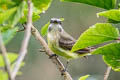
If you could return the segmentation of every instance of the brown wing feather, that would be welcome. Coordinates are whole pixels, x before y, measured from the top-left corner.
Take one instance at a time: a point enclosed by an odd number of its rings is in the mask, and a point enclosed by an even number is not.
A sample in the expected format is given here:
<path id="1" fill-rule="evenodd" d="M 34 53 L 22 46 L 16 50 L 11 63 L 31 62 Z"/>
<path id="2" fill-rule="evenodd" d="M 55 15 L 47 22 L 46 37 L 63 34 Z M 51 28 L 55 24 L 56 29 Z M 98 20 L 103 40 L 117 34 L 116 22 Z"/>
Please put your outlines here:
<path id="1" fill-rule="evenodd" d="M 60 47 L 65 48 L 63 49 L 71 50 L 73 45 L 75 44 L 76 40 L 71 36 L 65 32 L 63 31 L 64 32 L 60 33 L 60 37 L 59 42 Z"/>
<path id="2" fill-rule="evenodd" d="M 63 49 L 70 50 L 71 50 L 76 41 L 75 39 L 65 32 L 61 32 L 63 33 L 60 33 L 59 46 L 63 48 Z M 85 49 L 81 49 L 75 52 L 82 54 L 83 53 L 89 53 L 90 52 L 90 48 L 83 48 Z"/>

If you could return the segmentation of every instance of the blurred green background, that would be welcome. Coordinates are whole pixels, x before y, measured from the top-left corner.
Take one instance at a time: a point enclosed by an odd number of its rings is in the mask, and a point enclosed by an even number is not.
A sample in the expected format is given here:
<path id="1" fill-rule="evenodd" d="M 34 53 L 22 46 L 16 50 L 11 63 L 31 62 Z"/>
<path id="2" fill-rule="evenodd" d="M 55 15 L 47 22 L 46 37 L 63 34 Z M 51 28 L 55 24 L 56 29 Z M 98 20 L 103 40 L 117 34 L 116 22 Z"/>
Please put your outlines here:
<path id="1" fill-rule="evenodd" d="M 34 22 L 35 27 L 40 31 L 41 27 L 48 22 L 51 18 L 55 17 L 56 18 L 63 18 L 65 19 L 62 25 L 65 30 L 75 38 L 77 39 L 80 35 L 83 32 L 90 26 L 91 26 L 98 22 L 105 22 L 106 20 L 100 17 L 101 18 L 97 18 L 96 13 L 103 11 L 105 10 L 84 4 L 73 3 L 67 2 L 61 2 L 58 0 L 53 0 L 51 5 L 48 10 L 40 15 L 40 20 L 39 20 L 36 22 Z M 40 53 L 38 49 L 42 48 L 38 41 L 34 39 L 34 38 L 32 35 L 29 46 L 28 53 L 25 59 L 25 66 L 20 70 L 24 73 L 22 75 L 17 77 L 17 80 L 57 80 L 64 80 L 60 73 L 56 67 L 51 61 L 44 53 Z M 68 72 L 70 73 L 74 80 L 76 80 L 81 76 L 83 76 L 89 74 L 92 76 L 87 79 L 88 80 L 103 80 L 104 72 L 106 71 L 107 67 L 107 65 L 103 62 L 102 57 L 103 56 L 97 55 L 93 55 L 88 57 L 88 59 L 82 58 L 81 58 L 74 60 L 71 61 L 68 66 Z M 7 45 L 7 50 L 10 52 L 19 52 L 20 46 L 21 46 L 21 42 L 23 38 L 24 32 L 18 32 L 17 34 L 12 41 L 8 44 Z M 119 80 L 120 78 L 120 73 L 118 72 L 111 71 L 109 78 L 109 80 Z M 60 57 L 61 61 L 65 64 L 66 64 L 66 60 Z"/>

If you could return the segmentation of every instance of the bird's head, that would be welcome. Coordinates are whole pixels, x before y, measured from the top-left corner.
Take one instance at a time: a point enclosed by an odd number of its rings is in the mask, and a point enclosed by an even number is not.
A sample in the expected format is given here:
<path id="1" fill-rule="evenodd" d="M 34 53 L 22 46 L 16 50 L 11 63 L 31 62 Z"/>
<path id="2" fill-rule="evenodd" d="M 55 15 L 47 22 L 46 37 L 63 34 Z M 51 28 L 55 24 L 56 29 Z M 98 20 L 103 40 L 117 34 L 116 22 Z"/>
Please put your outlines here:
<path id="1" fill-rule="evenodd" d="M 48 28 L 48 32 L 62 32 L 63 28 L 62 30 L 61 21 L 61 20 L 57 18 L 51 18 L 49 27 Z"/>

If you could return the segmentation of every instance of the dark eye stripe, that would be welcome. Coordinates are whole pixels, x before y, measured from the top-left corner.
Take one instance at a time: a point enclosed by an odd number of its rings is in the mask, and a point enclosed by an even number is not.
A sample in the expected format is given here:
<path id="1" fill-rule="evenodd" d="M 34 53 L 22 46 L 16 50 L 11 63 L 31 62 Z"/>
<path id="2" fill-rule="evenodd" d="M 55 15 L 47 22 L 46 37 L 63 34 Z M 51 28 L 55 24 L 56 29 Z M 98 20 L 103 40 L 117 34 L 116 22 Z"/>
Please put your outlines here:
<path id="1" fill-rule="evenodd" d="M 59 24 L 61 24 L 61 21 L 58 21 Z"/>
<path id="2" fill-rule="evenodd" d="M 51 31 L 52 29 L 52 27 L 48 27 L 48 31 Z"/>
<path id="3" fill-rule="evenodd" d="M 59 19 L 52 19 L 51 18 L 50 23 L 56 23 L 61 24 L 61 20 Z"/>

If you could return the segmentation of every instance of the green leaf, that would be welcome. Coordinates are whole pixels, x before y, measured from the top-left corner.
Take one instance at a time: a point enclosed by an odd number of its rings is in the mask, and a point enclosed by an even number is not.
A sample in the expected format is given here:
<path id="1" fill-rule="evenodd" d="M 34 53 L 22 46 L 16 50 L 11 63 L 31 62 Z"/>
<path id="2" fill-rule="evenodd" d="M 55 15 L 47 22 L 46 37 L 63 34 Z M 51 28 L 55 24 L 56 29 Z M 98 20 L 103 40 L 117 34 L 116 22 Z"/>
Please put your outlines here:
<path id="1" fill-rule="evenodd" d="M 15 64 L 16 59 L 17 61 L 18 55 L 19 54 L 9 52 L 7 53 L 8 57 L 9 60 L 11 65 L 11 69 L 13 69 Z M 0 72 L 0 80 L 9 80 L 7 78 L 9 77 L 5 76 L 7 74 L 5 72 L 1 72 L 1 69 Z M 0 67 L 5 67 L 5 65 L 2 54 L 0 52 Z M 25 63 L 23 61 L 20 65 L 20 68 L 24 66 Z M 17 74 L 17 75 L 21 75 L 23 73 L 19 71 Z"/>
<path id="2" fill-rule="evenodd" d="M 22 0 L 13 0 L 11 1 L 15 3 L 15 7 L 16 6 L 22 3 L 24 1 Z M 23 0 L 25 1 L 27 0 Z"/>
<path id="3" fill-rule="evenodd" d="M 20 23 L 24 24 L 23 23 L 27 22 L 27 16 L 28 10 L 26 9 L 24 9 L 23 14 L 25 14 L 21 17 L 20 22 Z M 33 13 L 34 15 L 34 12 Z"/>
<path id="4" fill-rule="evenodd" d="M 8 80 L 8 76 L 7 72 L 6 72 L 2 70 L 0 70 L 0 80 Z M 23 73 L 19 71 L 17 74 L 17 75 L 21 75 Z"/>
<path id="5" fill-rule="evenodd" d="M 85 80 L 91 75 L 86 75 L 81 77 L 80 76 L 79 80 Z"/>
<path id="6" fill-rule="evenodd" d="M 34 7 L 33 10 L 32 21 L 34 22 L 39 19 L 40 19 L 40 15 L 38 14 L 40 14 L 38 10 Z M 24 14 L 20 20 L 20 23 L 25 23 L 27 20 L 28 9 L 26 7 L 26 10 L 25 8 L 23 12 Z"/>
<path id="7" fill-rule="evenodd" d="M 1 70 L 0 71 L 0 80 L 8 80 L 8 76 L 7 73 Z"/>
<path id="8" fill-rule="evenodd" d="M 0 29 L 1 33 L 7 31 L 9 29 L 11 29 L 11 27 L 6 25 L 4 26 L 0 26 Z"/>
<path id="9" fill-rule="evenodd" d="M 10 63 L 12 63 L 17 59 L 18 55 L 19 54 L 14 53 L 10 53 L 9 51 L 8 56 L 8 57 L 10 61 Z M 5 66 L 2 55 L 0 53 L 0 67 L 4 67 Z"/>
<path id="10" fill-rule="evenodd" d="M 50 22 L 49 22 L 43 26 L 41 30 L 41 35 L 44 36 L 47 34 L 48 27 L 50 24 Z M 64 21 L 64 18 L 60 18 L 61 21 Z"/>
<path id="11" fill-rule="evenodd" d="M 86 47 L 92 46 L 103 43 L 104 42 L 115 40 L 117 40 L 119 36 L 119 32 L 118 29 L 111 25 L 112 24 L 106 23 L 98 23 L 94 25 L 84 32 L 83 32 L 77 41 L 74 45 L 72 49 L 72 51 L 74 51 L 85 48 Z"/>
<path id="12" fill-rule="evenodd" d="M 26 2 L 24 1 L 22 1 L 19 6 L 18 6 L 16 11 L 11 15 L 9 21 L 8 20 L 9 24 L 9 26 L 10 24 L 12 28 L 13 27 L 17 24 L 21 17 L 23 13 L 24 7 L 25 9 Z"/>
<path id="13" fill-rule="evenodd" d="M 120 23 L 120 21 L 116 21 L 111 19 L 108 19 L 108 23 L 114 23 L 115 24 Z"/>
<path id="14" fill-rule="evenodd" d="M 97 14 L 99 16 L 97 17 L 102 16 L 103 16 L 109 19 L 115 20 L 116 21 L 120 21 L 120 10 L 116 9 L 111 9 L 113 10 L 104 11 Z"/>
<path id="15" fill-rule="evenodd" d="M 120 10 L 120 4 L 119 2 L 118 7 Z"/>
<path id="16" fill-rule="evenodd" d="M 46 10 L 47 10 L 50 5 L 52 0 L 32 0 L 33 3 L 36 8 L 39 9 L 40 12 L 42 12 Z"/>
<path id="17" fill-rule="evenodd" d="M 63 1 L 73 2 L 82 3 L 94 6 L 106 9 L 113 9 L 114 8 L 116 4 L 116 0 L 60 0 Z"/>
<path id="18" fill-rule="evenodd" d="M 14 8 L 12 8 L 8 10 L 7 10 L 4 12 L 0 13 L 0 24 L 1 24 L 11 16 L 17 9 L 15 6 Z"/>
<path id="19" fill-rule="evenodd" d="M 48 27 L 50 23 L 49 21 L 48 23 L 43 26 L 41 30 L 41 35 L 44 36 L 47 34 Z"/>
<path id="20" fill-rule="evenodd" d="M 33 22 L 39 19 L 40 18 L 40 14 L 41 12 L 45 12 L 49 7 L 51 3 L 52 0 L 32 0 L 32 1 L 34 5 L 33 9 L 33 13 L 32 20 Z M 27 17 L 26 19 L 28 11 L 27 5 L 25 10 L 24 8 L 24 14 L 21 19 L 20 22 L 23 23 L 27 21 Z"/>
<path id="21" fill-rule="evenodd" d="M 15 35 L 18 28 L 16 27 L 14 28 L 12 28 L 7 30 L 3 32 L 2 33 L 2 37 L 4 44 L 7 44 Z"/>
<path id="22" fill-rule="evenodd" d="M 0 12 L 3 12 L 13 7 L 14 7 L 15 3 L 13 1 L 9 0 L 0 0 Z"/>
<path id="23" fill-rule="evenodd" d="M 104 55 L 103 58 L 106 64 L 107 64 L 113 68 L 111 69 L 114 69 L 116 71 L 120 71 L 120 43 L 113 43 L 106 45 L 102 47 L 97 48 L 96 50 L 91 53 L 94 54 L 99 54 Z"/>
<path id="24" fill-rule="evenodd" d="M 34 22 L 38 20 L 39 18 L 40 20 L 40 15 L 39 15 L 35 12 L 33 12 L 32 21 Z"/>

